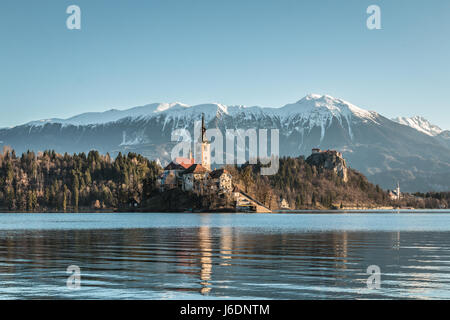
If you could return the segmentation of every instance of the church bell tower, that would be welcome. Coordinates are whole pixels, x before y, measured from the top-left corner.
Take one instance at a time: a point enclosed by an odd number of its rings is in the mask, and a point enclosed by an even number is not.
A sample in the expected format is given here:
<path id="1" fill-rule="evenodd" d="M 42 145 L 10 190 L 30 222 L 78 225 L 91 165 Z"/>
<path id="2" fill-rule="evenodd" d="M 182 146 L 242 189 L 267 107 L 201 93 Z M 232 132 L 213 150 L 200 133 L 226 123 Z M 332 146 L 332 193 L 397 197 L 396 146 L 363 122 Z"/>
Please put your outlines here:
<path id="1" fill-rule="evenodd" d="M 211 170 L 211 151 L 210 142 L 207 140 L 205 122 L 205 116 L 203 112 L 202 117 L 201 134 L 199 138 L 199 140 L 196 145 L 196 154 L 201 157 L 200 158 L 201 163 L 200 164 L 205 168 L 209 170 Z"/>

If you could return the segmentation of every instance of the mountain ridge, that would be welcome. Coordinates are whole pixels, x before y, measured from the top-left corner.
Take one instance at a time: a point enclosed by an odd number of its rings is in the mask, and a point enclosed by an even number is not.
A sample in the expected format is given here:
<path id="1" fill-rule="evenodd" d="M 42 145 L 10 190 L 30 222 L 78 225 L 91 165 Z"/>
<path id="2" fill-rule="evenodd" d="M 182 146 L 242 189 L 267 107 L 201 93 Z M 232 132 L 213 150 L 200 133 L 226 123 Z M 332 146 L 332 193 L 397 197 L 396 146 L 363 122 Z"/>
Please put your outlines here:
<path id="1" fill-rule="evenodd" d="M 160 161 L 164 164 L 170 160 L 170 153 L 175 143 L 170 140 L 172 131 L 184 127 L 192 133 L 194 121 L 200 120 L 201 114 L 205 112 L 207 127 L 221 130 L 234 129 L 280 129 L 280 156 L 309 156 L 312 148 L 333 149 L 342 151 L 350 166 L 366 174 L 370 181 L 380 184 L 383 188 L 391 188 L 397 181 L 401 181 L 403 189 L 411 191 L 443 191 L 450 190 L 450 144 L 444 132 L 436 136 L 431 136 L 416 129 L 393 121 L 374 111 L 369 111 L 358 107 L 346 101 L 326 95 L 310 94 L 294 103 L 279 108 L 235 106 L 227 106 L 216 103 L 189 106 L 181 103 L 163 104 L 152 104 L 116 112 L 110 110 L 105 113 L 92 113 L 84 114 L 60 121 L 34 122 L 6 129 L 0 129 L 0 147 L 7 144 L 20 153 L 28 150 L 42 151 L 48 149 L 53 149 L 61 153 L 87 152 L 93 150 L 116 155 L 120 152 L 135 152 Z M 100 118 L 99 123 L 91 120 Z"/>
<path id="2" fill-rule="evenodd" d="M 302 113 L 306 113 L 303 111 L 315 112 L 326 109 L 331 112 L 352 113 L 364 117 L 371 117 L 371 113 L 377 113 L 372 111 L 368 111 L 358 107 L 344 100 L 335 98 L 328 95 L 308 94 L 308 95 L 294 103 L 287 104 L 280 107 L 268 107 L 237 105 L 225 105 L 218 103 L 207 103 L 194 105 L 190 105 L 179 102 L 167 103 L 153 103 L 121 110 L 116 109 L 112 109 L 101 112 L 88 112 L 79 114 L 65 119 L 57 118 L 43 119 L 29 122 L 22 125 L 30 125 L 41 126 L 50 123 L 59 123 L 69 125 L 84 125 L 101 123 L 101 124 L 118 121 L 130 117 L 135 118 L 156 116 L 162 113 L 169 113 L 175 111 L 196 111 L 200 109 L 204 111 L 214 107 L 218 111 L 228 114 L 235 114 L 244 111 L 253 111 L 257 110 L 265 113 L 284 117 L 288 117 L 293 114 Z M 90 115 L 91 118 L 81 122 L 80 119 L 87 119 Z"/>
<path id="3" fill-rule="evenodd" d="M 412 117 L 398 117 L 391 119 L 396 122 L 413 128 L 428 135 L 432 136 L 436 136 L 442 133 L 444 130 L 442 129 L 438 126 L 433 124 L 422 116 L 416 115 Z"/>

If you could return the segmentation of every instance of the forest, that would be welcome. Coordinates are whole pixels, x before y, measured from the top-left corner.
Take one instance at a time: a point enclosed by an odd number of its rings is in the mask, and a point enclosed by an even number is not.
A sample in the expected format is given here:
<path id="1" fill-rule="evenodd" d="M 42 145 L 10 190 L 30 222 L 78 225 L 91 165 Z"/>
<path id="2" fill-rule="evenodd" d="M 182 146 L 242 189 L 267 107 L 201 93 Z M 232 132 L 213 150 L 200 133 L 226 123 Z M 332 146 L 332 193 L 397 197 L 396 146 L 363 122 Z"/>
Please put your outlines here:
<path id="1" fill-rule="evenodd" d="M 270 176 L 259 176 L 260 165 L 251 165 L 247 164 L 240 167 L 227 166 L 227 169 L 232 173 L 235 184 L 240 186 L 247 192 L 264 204 L 273 209 L 279 209 L 280 199 L 285 199 L 291 209 L 354 209 L 377 208 L 416 208 L 420 209 L 431 208 L 435 209 L 444 208 L 449 208 L 450 202 L 450 192 L 436 192 L 409 194 L 403 193 L 400 200 L 391 200 L 387 191 L 369 182 L 365 176 L 356 170 L 348 168 L 348 181 L 344 182 L 333 170 L 322 170 L 312 165 L 308 164 L 304 157 L 280 157 L 278 174 Z"/>
<path id="2" fill-rule="evenodd" d="M 155 188 L 156 179 L 161 171 L 160 166 L 138 154 L 130 153 L 126 155 L 119 154 L 114 160 L 107 154 L 102 156 L 96 151 L 71 155 L 67 154 L 62 155 L 51 151 L 36 153 L 29 151 L 17 157 L 13 149 L 5 148 L 0 155 L 0 208 L 13 211 L 79 211 L 91 209 L 98 209 L 125 208 L 139 204 L 142 198 L 148 197 Z"/>
<path id="3" fill-rule="evenodd" d="M 258 174 L 260 165 L 245 165 L 239 168 L 228 167 L 229 170 L 234 172 L 235 184 L 242 186 L 244 190 L 266 205 L 275 208 L 280 202 L 284 198 L 291 209 L 333 209 L 378 207 L 390 205 L 388 194 L 378 186 L 371 184 L 364 175 L 352 169 L 348 169 L 348 181 L 344 182 L 333 170 L 321 170 L 312 165 L 309 165 L 303 157 L 284 157 L 279 159 L 279 169 L 276 175 L 268 176 L 262 176 Z"/>
<path id="4" fill-rule="evenodd" d="M 197 196 L 180 191 L 170 194 L 161 194 L 157 185 L 157 179 L 163 170 L 159 164 L 136 153 L 120 154 L 114 159 L 108 154 L 102 155 L 95 151 L 70 155 L 47 151 L 35 153 L 30 151 L 18 156 L 9 148 L 4 148 L 0 155 L 0 211 L 43 212 L 89 211 L 93 210 L 124 211 L 132 210 L 147 211 L 164 210 L 163 206 L 172 201 L 170 209 L 187 209 L 176 206 L 183 202 L 186 207 L 196 203 L 197 209 L 214 209 L 218 200 L 214 195 L 205 195 L 202 200 Z M 334 171 L 319 169 L 307 163 L 303 157 L 285 157 L 280 159 L 280 166 L 277 174 L 270 176 L 260 176 L 260 165 L 227 166 L 226 169 L 233 175 L 233 184 L 273 210 L 279 209 L 282 199 L 293 209 L 356 209 L 390 207 L 431 208 L 448 208 L 450 203 L 450 192 L 404 194 L 401 200 L 390 200 L 388 192 L 370 183 L 364 175 L 353 169 L 348 168 L 348 181 L 344 182 Z"/>

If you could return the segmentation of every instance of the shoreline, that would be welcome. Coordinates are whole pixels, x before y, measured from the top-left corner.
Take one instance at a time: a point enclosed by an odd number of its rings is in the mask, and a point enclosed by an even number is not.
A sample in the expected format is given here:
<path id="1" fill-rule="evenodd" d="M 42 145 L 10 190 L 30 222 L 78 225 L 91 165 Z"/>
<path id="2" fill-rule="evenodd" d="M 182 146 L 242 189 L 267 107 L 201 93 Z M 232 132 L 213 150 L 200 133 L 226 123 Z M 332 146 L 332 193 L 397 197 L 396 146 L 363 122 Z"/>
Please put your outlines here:
<path id="1" fill-rule="evenodd" d="M 450 213 L 450 209 L 426 209 L 405 208 L 401 209 L 350 209 L 346 210 L 320 209 L 290 210 L 279 210 L 268 213 L 266 212 L 261 212 L 222 210 L 216 210 L 200 211 L 196 210 L 192 211 L 161 211 L 133 210 L 110 210 L 106 209 L 98 210 L 61 211 L 14 211 L 0 210 L 0 214 L 102 214 L 133 213 L 150 214 L 154 213 L 163 214 L 187 214 L 185 215 L 194 214 L 259 214 L 269 215 L 292 214 L 356 214 L 360 213 L 371 214 L 390 214 L 413 213 Z"/>

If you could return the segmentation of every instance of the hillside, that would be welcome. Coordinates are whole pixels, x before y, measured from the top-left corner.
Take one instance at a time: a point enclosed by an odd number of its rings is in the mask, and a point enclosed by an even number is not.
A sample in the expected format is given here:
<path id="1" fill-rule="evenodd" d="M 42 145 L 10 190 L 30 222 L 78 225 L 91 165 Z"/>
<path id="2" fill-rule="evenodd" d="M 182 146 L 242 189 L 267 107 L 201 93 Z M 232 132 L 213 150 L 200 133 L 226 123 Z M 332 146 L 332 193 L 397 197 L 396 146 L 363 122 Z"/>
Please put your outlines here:
<path id="1" fill-rule="evenodd" d="M 235 168 L 236 184 L 238 184 L 260 201 L 274 209 L 280 209 L 280 200 L 285 199 L 291 209 L 329 209 L 352 208 L 377 208 L 393 205 L 388 198 L 388 194 L 379 187 L 372 184 L 361 173 L 348 168 L 346 175 L 347 182 L 333 170 L 321 168 L 310 164 L 302 157 L 294 158 L 286 157 L 280 159 L 280 168 L 278 174 L 271 176 L 259 176 L 259 165 L 248 165 L 241 168 Z"/>
<path id="2" fill-rule="evenodd" d="M 149 160 L 138 154 L 118 155 L 114 160 L 108 155 L 101 155 L 96 151 L 71 155 L 67 154 L 62 155 L 52 151 L 36 153 L 30 151 L 17 156 L 13 150 L 5 148 L 0 154 L 0 211 L 41 212 L 94 211 L 183 211 L 188 210 L 211 211 L 234 211 L 234 202 L 228 197 L 219 197 L 214 193 L 199 195 L 179 190 L 160 192 L 156 180 L 162 169 L 156 162 Z M 305 159 L 301 157 L 294 158 L 286 157 L 280 159 L 280 168 L 277 174 L 270 176 L 260 176 L 260 165 L 227 166 L 226 169 L 232 174 L 234 186 L 273 210 L 280 209 L 282 199 L 292 209 L 311 209 L 378 208 L 388 206 L 405 206 L 423 208 L 432 208 L 447 207 L 450 203 L 450 193 L 435 193 L 407 195 L 400 201 L 390 201 L 387 192 L 369 182 L 365 176 L 357 171 L 346 167 L 345 161 L 336 154 Z"/>
<path id="3" fill-rule="evenodd" d="M 341 163 L 337 162 L 337 166 L 329 169 L 323 166 L 314 164 L 315 159 L 300 157 L 295 158 L 285 157 L 280 159 L 280 168 L 277 174 L 270 176 L 259 176 L 260 165 L 245 165 L 239 168 L 227 166 L 227 168 L 233 175 L 235 183 L 258 200 L 273 210 L 280 209 L 281 200 L 285 199 L 290 209 L 337 209 L 404 208 L 450 208 L 450 192 L 420 193 L 413 195 L 403 193 L 401 200 L 391 200 L 387 191 L 369 182 L 363 174 L 348 167 L 345 174 L 334 168 L 340 168 Z"/>

